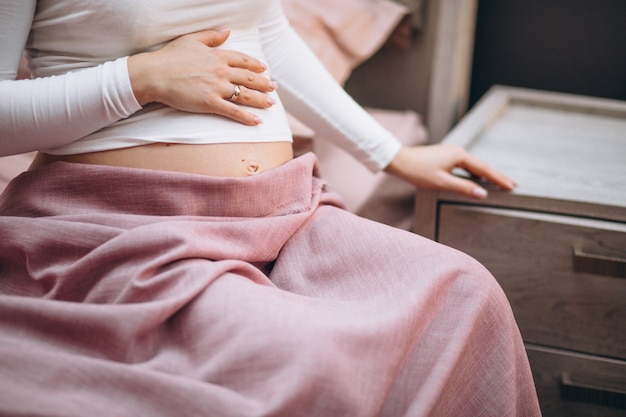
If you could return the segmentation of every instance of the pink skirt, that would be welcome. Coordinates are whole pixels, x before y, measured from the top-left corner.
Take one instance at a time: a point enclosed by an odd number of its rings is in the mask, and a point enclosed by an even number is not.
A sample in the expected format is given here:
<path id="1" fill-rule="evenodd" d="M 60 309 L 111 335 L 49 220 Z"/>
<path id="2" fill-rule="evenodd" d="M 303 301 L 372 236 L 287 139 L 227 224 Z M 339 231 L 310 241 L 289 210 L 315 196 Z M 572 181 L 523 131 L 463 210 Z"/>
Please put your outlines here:
<path id="1" fill-rule="evenodd" d="M 315 156 L 308 154 L 270 171 L 248 178 L 222 178 L 177 173 L 57 162 L 14 179 L 0 198 L 0 415 L 42 416 L 301 416 L 312 417 L 355 416 L 540 416 L 537 399 L 523 343 L 505 295 L 492 276 L 472 258 L 414 234 L 360 218 L 343 209 L 341 201 L 317 175 Z"/>

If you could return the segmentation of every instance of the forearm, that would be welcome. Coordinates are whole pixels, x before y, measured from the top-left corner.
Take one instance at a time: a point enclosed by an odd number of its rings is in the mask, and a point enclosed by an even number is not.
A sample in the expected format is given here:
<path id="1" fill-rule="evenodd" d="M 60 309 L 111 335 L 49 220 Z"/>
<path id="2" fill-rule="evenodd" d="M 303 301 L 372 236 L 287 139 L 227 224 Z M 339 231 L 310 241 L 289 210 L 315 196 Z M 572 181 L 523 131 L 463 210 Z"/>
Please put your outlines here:
<path id="1" fill-rule="evenodd" d="M 0 82 L 0 115 L 0 155 L 7 155 L 60 146 L 81 138 L 132 114 L 141 108 L 134 97 L 128 75 L 126 57 L 91 68 L 61 75 L 30 80 L 6 80 Z"/>

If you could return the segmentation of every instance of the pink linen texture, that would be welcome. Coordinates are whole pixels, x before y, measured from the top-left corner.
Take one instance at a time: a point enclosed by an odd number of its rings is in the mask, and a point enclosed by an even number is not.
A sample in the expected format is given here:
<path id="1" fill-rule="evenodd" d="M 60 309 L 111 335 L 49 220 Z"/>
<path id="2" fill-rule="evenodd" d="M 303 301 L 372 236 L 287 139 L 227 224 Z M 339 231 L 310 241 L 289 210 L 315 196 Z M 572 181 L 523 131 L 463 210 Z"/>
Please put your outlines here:
<path id="1" fill-rule="evenodd" d="M 178 173 L 57 162 L 14 178 L 0 198 L 0 416 L 287 416 L 291 417 L 442 416 L 536 416 L 541 415 L 524 347 L 506 297 L 490 273 L 470 257 L 419 236 L 355 216 L 344 209 L 339 197 L 318 177 L 315 156 L 307 154 L 275 169 L 247 178 L 224 178 Z"/>

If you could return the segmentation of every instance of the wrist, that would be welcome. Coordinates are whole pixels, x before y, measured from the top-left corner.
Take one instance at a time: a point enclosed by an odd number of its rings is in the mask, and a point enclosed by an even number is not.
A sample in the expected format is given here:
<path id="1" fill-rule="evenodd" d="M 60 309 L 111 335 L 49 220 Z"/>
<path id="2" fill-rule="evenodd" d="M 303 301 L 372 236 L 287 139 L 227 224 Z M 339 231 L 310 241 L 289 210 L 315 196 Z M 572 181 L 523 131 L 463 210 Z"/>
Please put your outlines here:
<path id="1" fill-rule="evenodd" d="M 399 150 L 394 157 L 387 166 L 383 169 L 386 173 L 397 176 L 402 177 L 402 173 L 406 171 L 406 167 L 408 162 L 406 156 L 406 147 L 402 146 Z"/>
<path id="2" fill-rule="evenodd" d="M 136 55 L 130 56 L 127 61 L 129 77 L 133 93 L 138 103 L 143 106 L 151 102 L 156 101 L 154 92 L 156 90 L 150 85 L 149 66 L 149 53 L 142 53 Z"/>

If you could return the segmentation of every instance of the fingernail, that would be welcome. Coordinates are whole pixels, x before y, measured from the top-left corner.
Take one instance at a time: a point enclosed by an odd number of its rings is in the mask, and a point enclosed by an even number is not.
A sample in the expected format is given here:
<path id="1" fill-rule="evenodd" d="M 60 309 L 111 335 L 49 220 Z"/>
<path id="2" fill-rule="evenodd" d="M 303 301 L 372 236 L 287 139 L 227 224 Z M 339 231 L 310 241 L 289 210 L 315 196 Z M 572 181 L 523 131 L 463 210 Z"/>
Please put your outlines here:
<path id="1" fill-rule="evenodd" d="M 267 97 L 267 104 L 270 106 L 274 105 L 276 101 L 271 97 Z"/>
<path id="2" fill-rule="evenodd" d="M 256 125 L 262 124 L 263 123 L 262 119 L 257 116 L 253 120 Z"/>
<path id="3" fill-rule="evenodd" d="M 473 191 L 473 195 L 477 198 L 482 199 L 486 198 L 488 194 L 486 190 L 482 188 L 478 187 L 475 187 Z"/>
<path id="4" fill-rule="evenodd" d="M 278 83 L 275 81 L 270 81 L 270 85 L 274 91 L 275 90 L 278 88 Z"/>
<path id="5" fill-rule="evenodd" d="M 224 28 L 220 28 L 219 27 L 218 32 L 222 32 L 222 33 L 226 32 L 230 32 L 230 28 L 226 28 L 228 27 Z"/>

